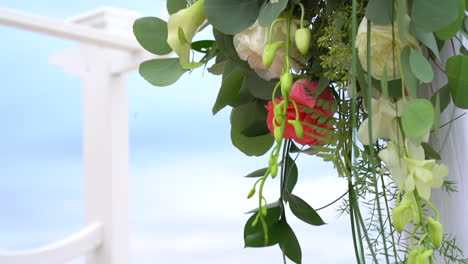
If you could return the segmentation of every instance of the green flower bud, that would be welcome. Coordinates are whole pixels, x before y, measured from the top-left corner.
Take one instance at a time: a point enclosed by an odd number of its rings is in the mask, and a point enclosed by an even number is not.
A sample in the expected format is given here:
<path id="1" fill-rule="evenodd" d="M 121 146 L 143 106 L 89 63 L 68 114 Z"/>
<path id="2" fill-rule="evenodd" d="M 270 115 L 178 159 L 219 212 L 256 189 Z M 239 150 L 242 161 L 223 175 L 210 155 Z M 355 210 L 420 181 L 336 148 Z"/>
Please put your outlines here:
<path id="1" fill-rule="evenodd" d="M 268 215 L 267 214 L 267 206 L 262 206 L 260 209 L 261 214 L 264 216 Z"/>
<path id="2" fill-rule="evenodd" d="M 435 248 L 439 248 L 441 245 L 443 238 L 443 227 L 441 223 L 437 221 L 430 217 L 427 218 L 428 222 L 429 232 L 432 243 L 433 244 Z"/>
<path id="3" fill-rule="evenodd" d="M 423 252 L 425 253 L 420 254 L 416 257 L 416 261 L 415 264 L 427 264 L 427 260 L 428 261 L 430 256 L 432 256 L 433 252 L 433 250 L 431 249 L 429 250 Z"/>
<path id="4" fill-rule="evenodd" d="M 422 247 L 417 247 L 419 248 L 412 249 L 409 253 L 408 257 L 407 264 L 416 264 L 417 262 L 416 263 L 417 258 L 420 254 L 424 252 L 424 248 Z"/>
<path id="5" fill-rule="evenodd" d="M 284 41 L 279 41 L 271 44 L 267 44 L 264 48 L 263 56 L 262 57 L 263 61 L 263 65 L 267 68 L 269 68 L 273 62 L 275 57 L 278 50 L 279 49 L 284 45 Z"/>
<path id="6" fill-rule="evenodd" d="M 283 132 L 281 128 L 281 127 L 276 126 L 278 127 L 275 127 L 274 130 L 274 137 L 277 143 L 280 144 L 281 144 L 281 142 L 283 138 Z"/>
<path id="7" fill-rule="evenodd" d="M 249 198 L 253 197 L 256 192 L 256 190 L 254 187 L 249 193 L 247 198 L 249 199 Z"/>
<path id="8" fill-rule="evenodd" d="M 275 163 L 273 163 L 270 167 L 270 171 L 272 178 L 275 178 L 277 175 L 278 169 L 278 165 Z"/>
<path id="9" fill-rule="evenodd" d="M 301 28 L 295 31 L 295 43 L 297 48 L 300 52 L 301 54 L 305 55 L 307 54 L 310 47 L 311 37 L 311 33 L 309 29 L 307 28 Z"/>
<path id="10" fill-rule="evenodd" d="M 404 230 L 405 227 L 409 222 L 407 218 L 408 217 L 405 217 L 406 210 L 408 210 L 409 206 L 406 204 L 402 203 L 396 207 L 392 209 L 392 212 L 393 224 L 396 230 L 400 233 Z"/>
<path id="11" fill-rule="evenodd" d="M 283 96 L 283 97 L 288 98 L 289 96 L 289 94 L 293 85 L 293 77 L 291 73 L 287 72 L 286 72 L 282 74 L 281 79 L 281 92 Z"/>
<path id="12" fill-rule="evenodd" d="M 294 127 L 295 133 L 298 139 L 302 139 L 304 135 L 304 130 L 302 125 L 300 121 L 298 120 L 288 120 L 288 123 L 292 125 Z"/>

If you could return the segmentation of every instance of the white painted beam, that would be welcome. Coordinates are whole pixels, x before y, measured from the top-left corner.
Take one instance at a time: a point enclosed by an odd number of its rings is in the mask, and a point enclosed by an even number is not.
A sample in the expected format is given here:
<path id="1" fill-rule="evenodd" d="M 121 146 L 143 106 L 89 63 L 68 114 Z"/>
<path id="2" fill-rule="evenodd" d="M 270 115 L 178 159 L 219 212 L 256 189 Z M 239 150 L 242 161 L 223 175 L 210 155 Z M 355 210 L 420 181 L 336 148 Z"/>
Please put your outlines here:
<path id="1" fill-rule="evenodd" d="M 88 254 L 100 246 L 103 240 L 103 226 L 99 223 L 93 223 L 83 229 L 77 233 L 63 240 L 40 248 L 29 250 L 16 252 L 0 253 L 0 264 L 62 264 L 75 258 Z"/>
<path id="2" fill-rule="evenodd" d="M 92 44 L 108 48 L 121 49 L 128 51 L 139 51 L 142 49 L 135 39 L 130 36 L 125 36 L 112 32 L 107 32 L 103 30 L 95 29 L 89 26 L 81 25 L 71 22 L 57 20 L 7 8 L 0 7 L 0 24 L 2 24 L 26 30 L 78 41 Z"/>

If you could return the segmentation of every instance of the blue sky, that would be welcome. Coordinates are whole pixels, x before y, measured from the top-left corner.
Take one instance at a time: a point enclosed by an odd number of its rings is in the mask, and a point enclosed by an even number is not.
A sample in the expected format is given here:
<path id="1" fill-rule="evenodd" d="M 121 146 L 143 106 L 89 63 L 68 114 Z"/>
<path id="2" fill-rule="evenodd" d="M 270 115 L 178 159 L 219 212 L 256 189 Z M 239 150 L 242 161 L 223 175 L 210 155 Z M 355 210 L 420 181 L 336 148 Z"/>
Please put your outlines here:
<path id="1" fill-rule="evenodd" d="M 248 158 L 231 146 L 229 135 L 229 110 L 225 109 L 213 118 L 211 110 L 219 85 L 219 78 L 197 70 L 170 87 L 158 88 L 148 84 L 135 72 L 128 75 L 131 157 L 130 193 L 131 209 L 132 263 L 228 263 L 281 263 L 279 249 L 243 249 L 242 230 L 246 216 L 242 213 L 255 206 L 255 202 L 245 199 L 253 181 L 241 177 L 254 169 L 266 166 L 266 158 Z M 84 223 L 81 130 L 81 80 L 48 63 L 50 56 L 67 48 L 77 46 L 75 42 L 1 26 L 0 68 L 2 80 L 0 102 L 0 209 L 0 249 L 14 250 L 32 248 L 63 238 L 81 228 Z M 346 218 L 338 218 L 333 208 L 322 213 L 328 225 L 319 229 L 291 220 L 304 249 L 304 263 L 348 263 L 353 251 Z M 63 19 L 103 6 L 111 6 L 136 11 L 145 16 L 160 14 L 164 1 L 109 1 L 86 0 L 70 2 L 62 1 L 2 0 L 1 6 L 56 18 Z M 310 157 L 301 157 L 299 161 L 301 177 L 296 193 L 316 207 L 320 207 L 342 194 L 346 187 L 345 182 L 337 178 L 330 166 Z M 270 181 L 268 192 L 272 200 L 276 198 L 277 181 Z M 203 35 L 209 37 L 209 31 Z"/>

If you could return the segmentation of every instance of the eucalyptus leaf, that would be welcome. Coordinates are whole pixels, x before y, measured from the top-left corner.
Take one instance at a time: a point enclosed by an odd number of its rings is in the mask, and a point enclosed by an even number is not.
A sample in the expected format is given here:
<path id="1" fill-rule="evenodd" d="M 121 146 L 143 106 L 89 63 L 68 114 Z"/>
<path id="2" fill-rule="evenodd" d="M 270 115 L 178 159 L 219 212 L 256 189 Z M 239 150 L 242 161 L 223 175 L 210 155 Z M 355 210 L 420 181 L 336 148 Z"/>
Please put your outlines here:
<path id="1" fill-rule="evenodd" d="M 270 132 L 267 125 L 266 119 L 266 115 L 265 114 L 265 119 L 260 120 L 256 120 L 255 122 L 251 124 L 241 132 L 244 135 L 248 137 L 253 137 L 269 134 Z"/>
<path id="2" fill-rule="evenodd" d="M 410 20 L 408 14 L 408 5 L 407 0 L 398 0 L 397 19 L 398 30 L 400 37 L 401 40 L 406 41 L 408 36 Z"/>
<path id="3" fill-rule="evenodd" d="M 192 49 L 198 51 L 198 52 L 207 53 L 213 45 L 216 42 L 212 40 L 201 40 L 199 41 L 193 42 L 191 45 Z"/>
<path id="4" fill-rule="evenodd" d="M 297 196 L 290 194 L 288 198 L 289 205 L 291 210 L 296 217 L 308 224 L 316 226 L 324 225 L 325 223 L 316 211 L 308 204 L 303 200 Z"/>
<path id="5" fill-rule="evenodd" d="M 298 178 L 298 171 L 297 166 L 294 161 L 290 156 L 291 155 L 287 155 L 285 164 L 286 164 L 285 168 L 286 168 L 285 176 L 284 180 L 286 185 L 286 189 L 284 190 L 283 195 L 284 196 L 286 200 L 292 192 L 297 182 Z"/>
<path id="6" fill-rule="evenodd" d="M 433 95 L 431 98 L 431 101 L 434 106 L 436 105 L 437 97 L 439 100 L 440 108 L 440 112 L 443 112 L 449 104 L 451 99 L 450 93 L 450 89 L 447 84 L 441 88 L 435 93 Z"/>
<path id="7" fill-rule="evenodd" d="M 404 129 L 406 136 L 416 139 L 420 138 L 430 131 L 433 125 L 434 119 L 434 109 L 430 101 L 423 99 L 416 99 L 406 102 L 402 118 L 403 129 Z"/>
<path id="8" fill-rule="evenodd" d="M 459 12 L 456 20 L 452 23 L 446 27 L 436 32 L 436 35 L 439 39 L 444 40 L 448 40 L 455 36 L 463 26 L 463 24 L 465 17 L 465 0 L 458 0 L 459 4 Z"/>
<path id="9" fill-rule="evenodd" d="M 266 1 L 262 6 L 260 9 L 258 20 L 260 25 L 266 27 L 271 25 L 274 20 L 278 18 L 281 13 L 286 7 L 288 3 L 288 0 L 278 0 L 278 2 L 274 3 L 270 1 Z"/>
<path id="10" fill-rule="evenodd" d="M 274 225 L 274 231 L 279 237 L 278 239 L 279 245 L 284 254 L 292 261 L 297 264 L 300 264 L 302 261 L 302 253 L 300 245 L 298 240 L 296 236 L 291 228 L 288 224 L 285 219 L 281 219 L 278 223 Z"/>
<path id="11" fill-rule="evenodd" d="M 213 114 L 214 115 L 226 106 L 232 104 L 237 99 L 243 80 L 245 76 L 246 72 L 242 70 L 238 70 L 229 74 L 223 81 L 215 103 L 212 110 Z"/>
<path id="12" fill-rule="evenodd" d="M 425 154 L 426 158 L 428 159 L 432 159 L 441 160 L 441 158 L 440 154 L 433 149 L 429 144 L 425 142 L 421 142 L 421 146 L 423 147 Z"/>
<path id="13" fill-rule="evenodd" d="M 418 90 L 419 82 L 412 72 L 410 64 L 410 53 L 411 51 L 409 46 L 406 46 L 402 51 L 400 56 L 402 71 L 405 83 L 410 95 L 414 98 L 418 98 Z"/>
<path id="14" fill-rule="evenodd" d="M 167 58 L 163 59 L 155 59 L 146 61 L 140 64 L 139 71 L 140 75 L 146 80 L 153 85 L 158 86 L 167 86 L 177 81 L 186 71 L 180 64 L 179 58 Z"/>
<path id="15" fill-rule="evenodd" d="M 412 73 L 413 73 L 416 78 L 425 83 L 428 83 L 432 81 L 434 77 L 434 73 L 433 72 L 432 67 L 425 57 L 423 56 L 422 51 L 411 48 L 410 53 L 409 61 Z"/>
<path id="16" fill-rule="evenodd" d="M 411 14 L 412 22 L 417 29 L 422 31 L 429 32 L 435 32 L 444 28 L 448 26 L 454 22 L 458 18 L 459 10 L 459 0 L 447 0 L 443 1 L 437 0 L 414 0 L 411 10 Z"/>
<path id="17" fill-rule="evenodd" d="M 246 177 L 251 178 L 256 177 L 260 177 L 264 176 L 267 171 L 269 168 L 267 167 L 265 168 L 259 169 L 252 172 L 245 176 Z"/>
<path id="18" fill-rule="evenodd" d="M 167 41 L 168 31 L 166 22 L 156 17 L 145 17 L 135 20 L 133 27 L 133 31 L 136 38 L 142 47 L 153 54 L 162 55 L 170 53 L 172 50 Z"/>
<path id="19" fill-rule="evenodd" d="M 456 106 L 464 109 L 468 109 L 468 56 L 458 55 L 459 56 L 454 56 L 448 59 L 446 66 L 446 71 L 448 79 L 448 85 L 450 89 L 453 102 Z"/>
<path id="20" fill-rule="evenodd" d="M 249 91 L 251 95 L 257 98 L 264 100 L 271 100 L 272 98 L 272 93 L 274 88 L 275 82 L 273 81 L 267 81 L 258 76 L 254 71 L 249 71 L 245 77 L 243 82 L 242 85 Z M 279 91 L 278 94 L 279 96 Z"/>
<path id="21" fill-rule="evenodd" d="M 424 32 L 415 30 L 415 33 L 414 31 L 417 40 L 421 41 L 425 46 L 429 48 L 439 61 L 441 61 L 440 59 L 440 55 L 438 46 L 435 38 L 433 33 L 431 32 Z"/>
<path id="22" fill-rule="evenodd" d="M 369 0 L 366 10 L 366 18 L 375 24 L 390 24 L 392 23 L 393 1 L 383 0 Z"/>
<path id="23" fill-rule="evenodd" d="M 187 0 L 166 0 L 166 4 L 167 10 L 169 14 L 173 14 L 177 12 L 182 9 L 186 8 L 187 6 Z"/>
<path id="24" fill-rule="evenodd" d="M 205 0 L 205 14 L 209 22 L 213 27 L 226 34 L 232 35 L 240 32 L 253 24 L 257 19 L 259 12 L 259 5 L 258 0 Z"/>
<path id="25" fill-rule="evenodd" d="M 270 149 L 274 141 L 273 135 L 269 134 L 253 137 L 248 137 L 242 134 L 243 131 L 258 120 L 265 118 L 266 110 L 263 103 L 258 101 L 252 101 L 252 102 L 233 108 L 230 119 L 231 123 L 231 140 L 234 146 L 240 150 L 245 154 L 249 156 L 260 156 L 266 153 Z"/>
<path id="26" fill-rule="evenodd" d="M 267 225 L 268 229 L 269 237 L 270 238 L 267 244 L 265 244 L 264 233 L 261 222 L 258 222 L 254 227 L 252 225 L 256 218 L 258 213 L 256 213 L 249 218 L 245 225 L 244 230 L 244 239 L 245 247 L 262 247 L 274 245 L 278 243 L 279 236 L 272 233 L 276 231 L 273 227 L 275 224 L 279 223 L 279 220 L 281 212 L 281 208 L 279 202 L 278 205 L 267 209 L 267 214 L 265 217 L 265 221 Z"/>

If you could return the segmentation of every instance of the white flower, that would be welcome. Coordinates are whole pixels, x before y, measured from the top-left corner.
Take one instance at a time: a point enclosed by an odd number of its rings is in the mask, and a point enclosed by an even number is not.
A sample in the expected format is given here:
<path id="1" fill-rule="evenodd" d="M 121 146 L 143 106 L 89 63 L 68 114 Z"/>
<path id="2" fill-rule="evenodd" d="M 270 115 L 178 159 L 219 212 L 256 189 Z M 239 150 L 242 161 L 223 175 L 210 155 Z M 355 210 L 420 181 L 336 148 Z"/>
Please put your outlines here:
<path id="1" fill-rule="evenodd" d="M 407 192 L 411 192 L 416 189 L 421 197 L 427 200 L 429 200 L 431 193 L 431 188 L 440 187 L 443 182 L 443 178 L 448 175 L 449 172 L 448 167 L 442 164 L 437 164 L 435 160 L 425 160 L 425 155 L 424 150 L 420 145 L 416 145 L 407 139 L 404 146 L 394 141 L 389 142 L 386 149 L 380 151 L 378 155 L 382 161 L 386 163 L 394 181 L 400 188 Z"/>
<path id="2" fill-rule="evenodd" d="M 203 8 L 204 8 L 204 0 L 199 0 L 189 7 L 178 11 L 170 16 L 168 22 L 168 34 L 167 43 L 179 56 L 181 66 L 186 69 L 191 69 L 200 66 L 200 64 L 190 62 L 190 53 L 192 40 L 196 32 L 206 19 Z"/>
<path id="3" fill-rule="evenodd" d="M 405 41 L 400 40 L 398 25 L 395 23 L 393 27 L 394 32 L 392 33 L 392 24 L 384 25 L 378 25 L 371 23 L 371 40 L 370 44 L 371 50 L 371 66 L 372 68 L 371 73 L 374 78 L 378 80 L 382 79 L 384 68 L 386 68 L 387 74 L 387 80 L 400 79 L 400 66 L 399 68 L 400 53 L 407 43 L 417 43 L 416 39 L 411 35 L 408 35 Z M 363 69 L 367 72 L 367 19 L 364 17 L 359 26 L 356 38 L 356 47 L 358 50 L 358 55 Z M 393 44 L 395 48 L 393 52 Z"/>
<path id="4" fill-rule="evenodd" d="M 285 55 L 285 47 L 279 49 L 271 66 L 267 69 L 263 64 L 263 58 L 262 58 L 265 46 L 268 42 L 269 34 L 269 27 L 263 27 L 259 25 L 258 20 L 250 27 L 235 35 L 233 41 L 237 53 L 241 59 L 247 61 L 252 69 L 262 78 L 266 80 L 269 80 L 280 77 L 282 72 Z M 286 41 L 287 25 L 285 21 L 280 22 L 275 23 L 272 34 L 272 43 L 279 41 Z M 291 36 L 291 57 L 298 59 L 300 58 L 299 53 L 295 47 L 294 40 L 294 34 L 297 28 L 296 24 L 292 22 L 290 31 Z M 297 70 L 298 66 L 294 61 L 290 59 L 290 63 L 293 68 Z"/>
<path id="5" fill-rule="evenodd" d="M 378 138 L 387 139 L 391 140 L 401 138 L 401 135 L 396 117 L 402 116 L 403 110 L 403 101 L 398 101 L 397 103 L 393 103 L 383 96 L 381 96 L 378 100 L 371 98 L 372 110 L 372 138 L 375 143 Z M 358 131 L 357 135 L 362 144 L 367 145 L 373 142 L 370 142 L 369 131 L 369 119 L 365 119 L 361 124 Z"/>

